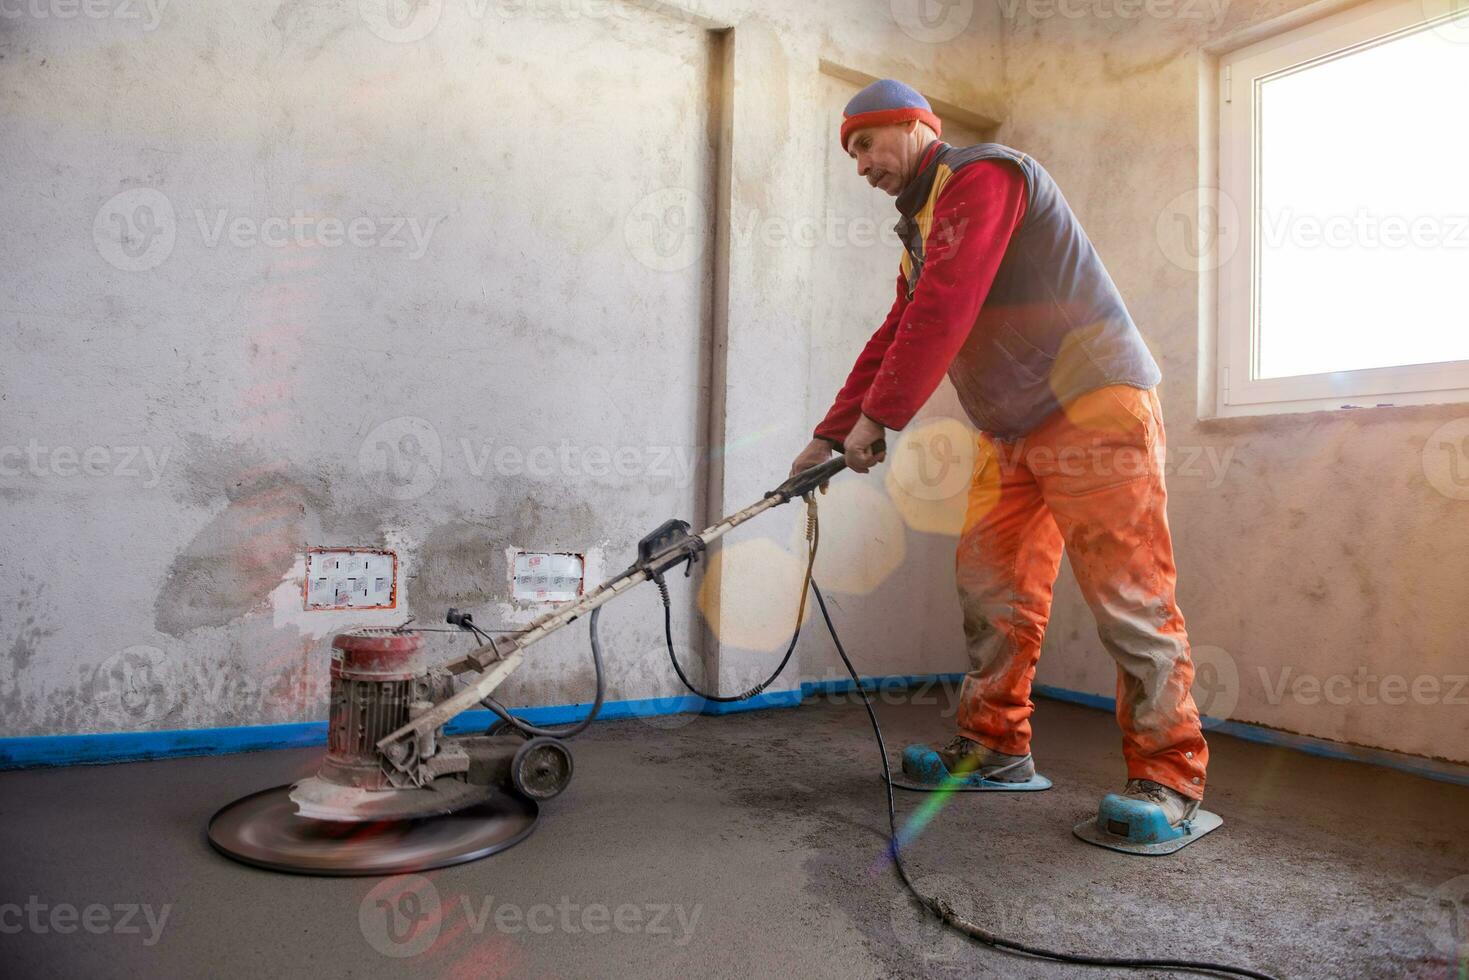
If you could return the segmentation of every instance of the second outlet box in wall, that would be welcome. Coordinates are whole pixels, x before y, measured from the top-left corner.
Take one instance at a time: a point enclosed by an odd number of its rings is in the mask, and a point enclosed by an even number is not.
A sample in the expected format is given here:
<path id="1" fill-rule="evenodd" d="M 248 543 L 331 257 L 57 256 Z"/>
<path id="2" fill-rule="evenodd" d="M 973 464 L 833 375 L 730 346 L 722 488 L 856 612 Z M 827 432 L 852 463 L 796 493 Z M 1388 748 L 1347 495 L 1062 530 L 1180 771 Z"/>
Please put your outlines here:
<path id="1" fill-rule="evenodd" d="M 585 576 L 585 560 L 583 555 L 572 553 L 515 552 L 512 573 L 514 599 L 524 602 L 560 602 L 574 600 L 582 594 Z"/>

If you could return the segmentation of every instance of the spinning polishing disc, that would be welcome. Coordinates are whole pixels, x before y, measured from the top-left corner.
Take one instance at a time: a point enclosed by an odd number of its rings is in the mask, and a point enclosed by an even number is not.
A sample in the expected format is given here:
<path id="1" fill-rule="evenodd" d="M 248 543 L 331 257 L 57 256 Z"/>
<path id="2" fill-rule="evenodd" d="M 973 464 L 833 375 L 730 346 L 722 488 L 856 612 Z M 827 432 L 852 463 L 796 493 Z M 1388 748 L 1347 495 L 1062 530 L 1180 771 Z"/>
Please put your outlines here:
<path id="1" fill-rule="evenodd" d="M 291 786 L 283 785 L 241 798 L 217 811 L 209 823 L 208 834 L 211 846 L 232 859 L 271 870 L 319 876 L 369 876 L 411 873 L 472 861 L 509 848 L 532 833 L 538 818 L 538 804 L 517 795 L 496 791 L 489 800 L 454 813 L 422 819 L 367 822 L 338 822 L 301 817 L 290 797 Z"/>

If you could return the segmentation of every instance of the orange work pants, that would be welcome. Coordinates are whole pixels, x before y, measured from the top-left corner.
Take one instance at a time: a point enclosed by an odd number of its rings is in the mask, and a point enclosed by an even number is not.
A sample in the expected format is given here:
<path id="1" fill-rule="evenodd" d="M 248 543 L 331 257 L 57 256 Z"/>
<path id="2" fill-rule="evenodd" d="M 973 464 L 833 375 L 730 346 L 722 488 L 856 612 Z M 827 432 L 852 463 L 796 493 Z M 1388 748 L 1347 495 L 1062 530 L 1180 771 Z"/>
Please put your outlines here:
<path id="1" fill-rule="evenodd" d="M 1128 778 L 1148 778 L 1192 798 L 1203 798 L 1208 752 L 1190 690 L 1194 673 L 1184 621 L 1175 598 L 1175 568 L 1166 511 L 1164 426 L 1157 391 L 1116 384 L 1086 393 L 1019 440 L 1004 441 L 980 434 L 974 475 L 955 565 L 971 667 L 961 689 L 958 732 L 1002 754 L 1029 753 L 1032 685 L 1064 544 L 1082 593 L 1097 622 L 1101 643 L 1117 663 L 1116 716 L 1121 729 Z"/>

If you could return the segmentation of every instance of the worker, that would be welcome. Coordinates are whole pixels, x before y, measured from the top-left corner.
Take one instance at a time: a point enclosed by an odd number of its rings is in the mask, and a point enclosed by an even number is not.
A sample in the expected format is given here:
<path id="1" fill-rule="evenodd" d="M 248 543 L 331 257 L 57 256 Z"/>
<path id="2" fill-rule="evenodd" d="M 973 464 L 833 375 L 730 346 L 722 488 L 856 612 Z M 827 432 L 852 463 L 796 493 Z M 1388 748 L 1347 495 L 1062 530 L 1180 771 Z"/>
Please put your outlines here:
<path id="1" fill-rule="evenodd" d="M 1052 176 L 1031 156 L 995 142 L 959 148 L 941 141 L 942 124 L 923 95 L 897 80 L 880 80 L 861 90 L 846 107 L 839 140 L 864 180 L 897 199 L 897 234 L 905 246 L 892 309 L 864 348 L 809 445 L 796 457 L 792 473 L 824 461 L 839 450 L 852 470 L 863 474 L 885 457 L 871 447 L 889 431 L 903 430 L 947 374 L 976 430 L 976 462 L 956 557 L 956 576 L 970 666 L 961 689 L 956 735 L 938 754 L 949 774 L 1018 782 L 1032 780 L 1030 695 L 1063 547 L 1118 673 L 1116 707 L 1128 777 L 1122 796 L 1161 810 L 1174 828 L 1192 817 L 1204 795 L 1208 752 L 1191 690 L 1194 671 L 1184 621 L 1175 597 L 1175 567 L 1166 513 L 1164 424 L 1157 388 L 1161 375 L 1115 285 Z"/>

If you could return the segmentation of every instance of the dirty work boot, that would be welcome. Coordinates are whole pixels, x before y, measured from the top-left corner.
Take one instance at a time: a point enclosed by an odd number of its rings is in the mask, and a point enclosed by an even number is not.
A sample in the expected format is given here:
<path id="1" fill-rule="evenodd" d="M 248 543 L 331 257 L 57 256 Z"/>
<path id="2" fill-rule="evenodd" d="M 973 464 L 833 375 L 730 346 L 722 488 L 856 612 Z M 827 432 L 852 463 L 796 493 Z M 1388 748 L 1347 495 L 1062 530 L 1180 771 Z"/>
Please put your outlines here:
<path id="1" fill-rule="evenodd" d="M 1000 753 L 959 734 L 953 738 L 944 749 L 938 751 L 939 758 L 950 775 L 961 777 L 977 773 L 983 778 L 999 782 L 1027 782 L 1035 776 L 1035 769 L 1031 755 L 1011 755 Z"/>
<path id="2" fill-rule="evenodd" d="M 1127 782 L 1122 798 L 1160 807 L 1170 826 L 1176 829 L 1186 820 L 1192 819 L 1200 806 L 1200 801 L 1191 799 L 1168 787 L 1147 779 L 1131 779 Z"/>

